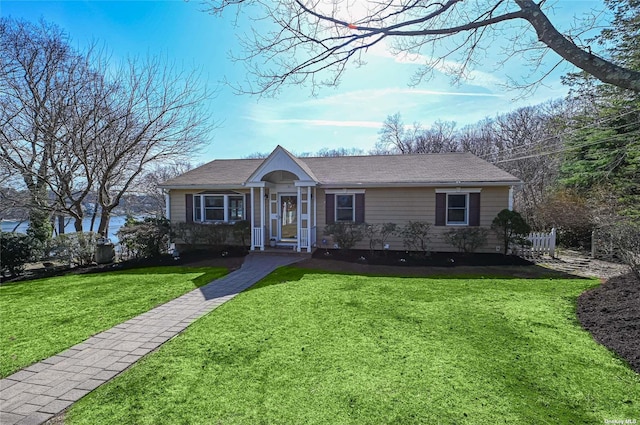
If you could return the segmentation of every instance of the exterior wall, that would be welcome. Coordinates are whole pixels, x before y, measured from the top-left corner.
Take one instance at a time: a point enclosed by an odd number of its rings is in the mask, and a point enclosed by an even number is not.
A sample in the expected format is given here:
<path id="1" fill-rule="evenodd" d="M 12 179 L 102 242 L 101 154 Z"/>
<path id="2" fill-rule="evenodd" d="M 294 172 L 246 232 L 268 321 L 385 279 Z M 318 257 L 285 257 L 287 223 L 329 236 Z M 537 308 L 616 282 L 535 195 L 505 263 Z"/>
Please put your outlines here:
<path id="1" fill-rule="evenodd" d="M 170 215 L 172 223 L 181 222 L 186 222 L 186 210 L 185 195 L 190 193 L 193 194 L 197 192 L 186 190 L 177 190 L 173 189 L 169 191 L 170 197 Z"/>
<path id="2" fill-rule="evenodd" d="M 170 212 L 171 222 L 175 223 L 180 222 L 186 222 L 186 206 L 185 195 L 190 194 L 195 195 L 203 191 L 199 189 L 194 190 L 173 189 L 169 191 L 170 199 Z M 259 189 L 256 189 L 256 199 L 259 212 Z M 237 190 L 238 194 L 245 194 L 250 192 L 246 189 L 241 190 Z"/>
<path id="3" fill-rule="evenodd" d="M 401 226 L 411 221 L 425 221 L 431 224 L 430 233 L 430 245 L 432 251 L 449 252 L 457 249 L 445 242 L 443 237 L 444 233 L 457 226 L 435 226 L 435 188 L 367 188 L 365 192 L 365 222 L 372 224 L 391 222 Z M 499 211 L 508 207 L 509 186 L 502 187 L 486 187 L 482 188 L 480 199 L 480 226 L 488 231 L 487 245 L 481 248 L 477 252 L 496 252 L 496 247 L 501 246 L 496 236 L 490 229 L 491 223 Z M 321 240 L 326 239 L 328 248 L 333 247 L 333 242 L 330 237 L 323 234 L 326 223 L 325 202 L 325 191 L 318 188 L 317 197 L 317 212 L 318 216 L 317 245 L 322 248 Z M 405 250 L 401 237 L 394 236 L 388 240 L 391 250 Z M 354 249 L 369 249 L 369 240 L 363 240 L 356 245 Z"/>
<path id="4" fill-rule="evenodd" d="M 392 222 L 401 226 L 410 221 L 426 221 L 432 225 L 430 231 L 430 242 L 431 250 L 444 252 L 457 250 L 456 248 L 446 243 L 443 238 L 443 234 L 455 226 L 435 226 L 435 188 L 367 188 L 365 192 L 365 222 L 373 224 Z M 491 222 L 500 210 L 508 207 L 509 186 L 482 188 L 480 200 L 480 226 L 488 230 L 488 242 L 486 246 L 479 249 L 478 252 L 496 252 L 496 247 L 502 247 L 496 236 L 490 229 Z M 334 247 L 331 237 L 323 234 L 326 223 L 325 204 L 325 190 L 318 188 L 315 195 L 317 220 L 316 241 L 318 247 L 322 247 L 322 240 L 327 239 L 327 247 Z M 186 222 L 185 194 L 197 194 L 201 190 L 171 190 L 170 194 L 171 222 Z M 254 192 L 254 203 L 251 208 L 254 219 L 255 226 L 260 226 L 260 190 L 256 188 Z M 270 222 L 268 213 L 269 201 L 265 199 L 265 238 L 265 245 L 268 245 Z M 391 250 L 404 250 L 402 239 L 394 235 L 388 241 Z M 356 249 L 369 249 L 369 243 L 367 239 L 356 244 Z M 265 193 L 275 193 L 274 189 L 269 190 L 265 189 Z M 238 192 L 249 193 L 248 189 Z M 313 209 L 310 216 L 313 217 Z"/>

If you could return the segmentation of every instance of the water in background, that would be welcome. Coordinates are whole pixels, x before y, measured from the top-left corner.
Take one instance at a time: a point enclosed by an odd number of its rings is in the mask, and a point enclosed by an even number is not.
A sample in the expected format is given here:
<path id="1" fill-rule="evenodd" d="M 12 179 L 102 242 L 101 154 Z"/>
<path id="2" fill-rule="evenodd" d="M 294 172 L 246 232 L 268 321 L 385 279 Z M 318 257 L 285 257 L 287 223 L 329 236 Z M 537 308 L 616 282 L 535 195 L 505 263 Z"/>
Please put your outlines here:
<path id="1" fill-rule="evenodd" d="M 123 226 L 126 220 L 126 216 L 113 216 L 110 218 L 109 231 L 108 236 L 114 244 L 118 242 L 118 239 L 116 235 L 117 231 Z M 26 233 L 28 226 L 28 221 L 18 224 L 20 222 L 8 220 L 3 220 L 1 223 L 1 230 L 4 232 L 9 232 L 13 231 L 17 224 L 18 226 L 15 231 L 18 233 Z M 65 233 L 75 233 L 74 220 L 69 220 L 65 227 Z M 85 218 L 83 221 L 83 227 L 84 231 L 89 231 L 91 223 L 91 218 Z M 97 229 L 99 223 L 99 219 L 97 217 L 94 229 Z"/>

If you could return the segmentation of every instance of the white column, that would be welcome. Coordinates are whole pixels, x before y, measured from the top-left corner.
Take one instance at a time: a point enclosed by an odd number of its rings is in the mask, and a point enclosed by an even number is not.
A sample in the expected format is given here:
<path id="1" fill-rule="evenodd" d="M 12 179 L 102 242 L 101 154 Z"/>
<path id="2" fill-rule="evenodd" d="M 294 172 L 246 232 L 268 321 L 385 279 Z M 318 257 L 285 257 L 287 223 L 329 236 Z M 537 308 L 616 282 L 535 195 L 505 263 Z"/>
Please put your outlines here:
<path id="1" fill-rule="evenodd" d="M 255 250 L 256 241 L 254 240 L 255 234 L 254 230 L 255 222 L 255 211 L 254 192 L 254 188 L 250 186 L 250 191 L 251 215 L 250 219 L 251 239 L 251 246 L 250 250 Z"/>
<path id="2" fill-rule="evenodd" d="M 312 204 L 311 191 L 311 186 L 308 186 L 307 189 L 307 252 L 311 252 L 312 239 L 311 232 L 311 208 Z"/>
<path id="3" fill-rule="evenodd" d="M 165 215 L 166 219 L 170 220 L 171 218 L 170 200 L 170 196 L 169 193 L 165 193 Z"/>
<path id="4" fill-rule="evenodd" d="M 265 213 L 264 190 L 264 186 L 260 187 L 260 204 L 261 230 L 260 234 L 262 235 L 262 238 L 260 242 L 260 251 L 264 251 L 265 247 L 264 243 L 265 235 Z"/>
<path id="5" fill-rule="evenodd" d="M 296 211 L 297 219 L 297 249 L 296 247 L 297 252 L 301 252 L 300 242 L 301 244 L 301 227 L 302 223 L 301 216 L 302 205 L 301 194 L 301 188 L 299 185 L 297 188 L 297 213 Z"/>

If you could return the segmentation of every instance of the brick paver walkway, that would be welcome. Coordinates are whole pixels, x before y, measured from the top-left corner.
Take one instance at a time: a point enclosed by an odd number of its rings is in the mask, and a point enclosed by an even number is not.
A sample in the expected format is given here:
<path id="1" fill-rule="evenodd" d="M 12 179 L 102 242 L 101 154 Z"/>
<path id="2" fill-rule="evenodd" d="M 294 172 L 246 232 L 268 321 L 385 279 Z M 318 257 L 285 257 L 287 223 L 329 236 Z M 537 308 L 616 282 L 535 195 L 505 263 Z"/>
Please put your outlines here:
<path id="1" fill-rule="evenodd" d="M 241 268 L 221 278 L 97 335 L 54 356 L 32 365 L 0 381 L 0 425 L 21 424 L 40 424 L 51 418 L 97 387 L 116 376 L 139 359 L 179 333 L 196 320 L 254 284 L 278 267 L 296 262 L 303 258 L 278 255 L 254 254 L 247 257 Z"/>

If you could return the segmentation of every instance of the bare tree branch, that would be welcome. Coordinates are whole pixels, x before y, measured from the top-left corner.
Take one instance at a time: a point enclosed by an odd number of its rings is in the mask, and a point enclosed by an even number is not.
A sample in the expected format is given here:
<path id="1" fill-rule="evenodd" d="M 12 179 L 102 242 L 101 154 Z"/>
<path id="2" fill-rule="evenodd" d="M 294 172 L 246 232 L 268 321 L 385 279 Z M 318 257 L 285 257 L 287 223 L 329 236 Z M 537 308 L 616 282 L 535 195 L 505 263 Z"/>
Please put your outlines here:
<path id="1" fill-rule="evenodd" d="M 460 65 L 449 70 L 458 78 L 464 76 L 484 50 L 491 48 L 491 42 L 510 26 L 521 25 L 524 30 L 533 30 L 537 36 L 536 49 L 540 52 L 552 50 L 565 60 L 604 82 L 635 91 L 640 91 L 640 72 L 594 54 L 589 46 L 577 46 L 568 34 L 562 34 L 551 22 L 541 5 L 531 0 L 516 0 L 472 1 L 454 0 L 436 1 L 396 0 L 355 2 L 356 12 L 351 11 L 352 4 L 342 0 L 323 2 L 319 0 L 277 0 L 273 2 L 258 0 L 208 0 L 209 12 L 220 15 L 231 7 L 244 7 L 262 26 L 267 22 L 272 25 L 268 31 L 252 32 L 252 38 L 244 41 L 245 55 L 237 58 L 245 63 L 249 72 L 255 77 L 256 87 L 236 87 L 240 91 L 263 95 L 274 94 L 285 84 L 309 84 L 314 91 L 321 86 L 337 85 L 348 64 L 361 65 L 366 51 L 384 40 L 391 40 L 396 54 L 422 54 L 425 62 L 417 80 L 442 63 L 446 57 L 455 54 L 461 55 Z"/>

